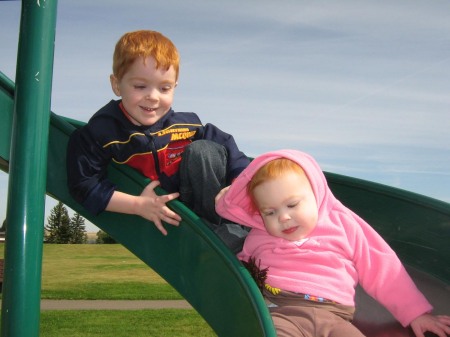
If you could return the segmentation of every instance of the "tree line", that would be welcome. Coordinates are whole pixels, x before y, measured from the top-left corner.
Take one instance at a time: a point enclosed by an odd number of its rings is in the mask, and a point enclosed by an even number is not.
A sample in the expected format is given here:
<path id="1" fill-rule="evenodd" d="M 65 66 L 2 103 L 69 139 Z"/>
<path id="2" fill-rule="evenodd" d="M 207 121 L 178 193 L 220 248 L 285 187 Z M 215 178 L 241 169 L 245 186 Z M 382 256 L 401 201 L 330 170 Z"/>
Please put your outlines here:
<path id="1" fill-rule="evenodd" d="M 85 227 L 85 220 L 79 213 L 75 213 L 70 219 L 67 209 L 63 203 L 59 202 L 54 208 L 52 208 L 45 227 L 45 243 L 66 244 L 82 244 L 87 242 L 87 235 Z"/>
<path id="2" fill-rule="evenodd" d="M 51 211 L 45 226 L 45 243 L 70 244 L 82 244 L 87 243 L 87 235 L 85 223 L 85 219 L 77 212 L 70 218 L 66 206 L 61 202 L 58 203 Z M 97 234 L 96 243 L 117 243 L 114 239 L 105 232 L 100 230 Z"/>
<path id="3" fill-rule="evenodd" d="M 47 219 L 47 224 L 44 225 L 45 230 L 44 239 L 44 243 L 57 244 L 83 244 L 87 243 L 87 234 L 85 220 L 77 211 L 72 217 L 69 217 L 68 209 L 62 202 L 58 202 L 58 204 L 51 209 L 50 214 Z M 97 232 L 97 238 L 95 243 L 117 243 L 114 239 L 105 232 L 101 230 Z M 5 219 L 0 230 L 0 232 L 5 232 L 7 227 L 7 223 Z"/>

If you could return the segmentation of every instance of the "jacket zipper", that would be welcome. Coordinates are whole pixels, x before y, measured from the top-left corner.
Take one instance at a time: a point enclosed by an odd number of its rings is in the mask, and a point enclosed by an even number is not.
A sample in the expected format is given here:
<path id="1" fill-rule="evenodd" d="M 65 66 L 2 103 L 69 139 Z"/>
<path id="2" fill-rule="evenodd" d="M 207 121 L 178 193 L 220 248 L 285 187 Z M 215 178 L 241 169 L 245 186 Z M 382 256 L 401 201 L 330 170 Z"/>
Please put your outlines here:
<path id="1" fill-rule="evenodd" d="M 150 135 L 147 136 L 150 138 L 150 149 L 152 153 L 155 165 L 155 169 L 158 177 L 160 177 L 160 168 L 158 154 L 154 140 L 154 139 L 155 138 Z"/>

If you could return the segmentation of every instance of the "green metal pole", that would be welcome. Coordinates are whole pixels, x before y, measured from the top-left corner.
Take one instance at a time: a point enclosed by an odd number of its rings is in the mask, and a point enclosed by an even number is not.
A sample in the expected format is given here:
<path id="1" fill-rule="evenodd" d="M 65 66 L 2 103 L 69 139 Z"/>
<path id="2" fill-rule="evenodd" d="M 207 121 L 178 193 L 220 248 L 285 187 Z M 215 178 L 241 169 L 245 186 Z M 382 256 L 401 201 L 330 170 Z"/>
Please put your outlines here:
<path id="1" fill-rule="evenodd" d="M 22 7 L 17 62 L 16 81 L 9 175 L 6 242 L 5 247 L 5 268 L 3 289 L 1 337 L 24 337 L 39 336 L 40 304 L 40 294 L 42 265 L 43 233 L 47 164 L 47 156 L 54 47 L 57 0 L 22 0 Z"/>

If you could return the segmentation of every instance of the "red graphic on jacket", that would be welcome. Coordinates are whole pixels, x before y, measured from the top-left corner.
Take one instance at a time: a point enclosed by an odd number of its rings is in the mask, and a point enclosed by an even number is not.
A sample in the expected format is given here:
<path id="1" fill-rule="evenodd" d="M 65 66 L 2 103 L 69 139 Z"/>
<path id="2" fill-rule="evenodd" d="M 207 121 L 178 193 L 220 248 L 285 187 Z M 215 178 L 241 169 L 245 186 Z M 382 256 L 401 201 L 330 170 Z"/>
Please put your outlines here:
<path id="1" fill-rule="evenodd" d="M 165 174 L 170 177 L 178 171 L 184 149 L 192 142 L 189 140 L 183 140 L 175 142 L 169 143 L 166 147 L 158 151 L 158 159 L 160 172 Z M 150 179 L 154 180 L 158 179 L 153 153 L 146 153 L 144 154 L 136 154 L 129 159 L 126 164 L 134 168 Z"/>

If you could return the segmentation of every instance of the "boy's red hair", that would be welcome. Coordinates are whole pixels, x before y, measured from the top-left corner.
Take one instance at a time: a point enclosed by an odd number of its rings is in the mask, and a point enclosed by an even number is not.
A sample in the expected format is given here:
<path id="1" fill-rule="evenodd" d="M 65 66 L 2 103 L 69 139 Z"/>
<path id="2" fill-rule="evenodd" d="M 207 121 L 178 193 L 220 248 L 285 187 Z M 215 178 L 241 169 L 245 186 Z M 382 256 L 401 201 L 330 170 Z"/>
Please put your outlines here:
<path id="1" fill-rule="evenodd" d="M 179 55 L 177 49 L 170 39 L 158 32 L 149 30 L 140 30 L 138 31 L 128 32 L 120 38 L 115 47 L 113 58 L 113 73 L 116 78 L 120 80 L 134 61 L 139 58 L 145 59 L 152 56 L 155 59 L 157 68 L 162 68 L 166 70 L 173 66 L 176 72 L 176 79 L 178 79 L 179 67 Z"/>

